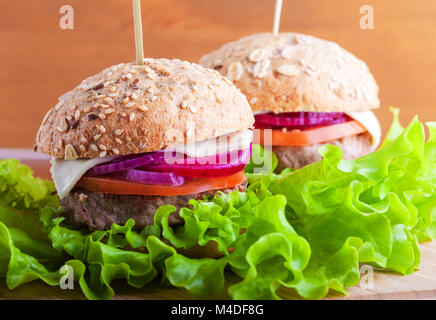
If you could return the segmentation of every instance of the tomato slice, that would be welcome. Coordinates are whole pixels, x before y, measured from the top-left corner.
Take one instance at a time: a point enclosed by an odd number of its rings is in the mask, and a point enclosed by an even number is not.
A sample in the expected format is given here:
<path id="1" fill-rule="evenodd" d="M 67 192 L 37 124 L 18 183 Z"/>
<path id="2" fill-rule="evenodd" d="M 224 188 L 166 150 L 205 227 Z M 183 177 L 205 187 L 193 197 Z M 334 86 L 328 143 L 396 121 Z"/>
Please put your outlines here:
<path id="1" fill-rule="evenodd" d="M 135 195 L 158 195 L 162 196 L 183 195 L 193 194 L 213 190 L 230 188 L 242 183 L 245 177 L 243 169 L 242 171 L 232 175 L 224 177 L 210 178 L 203 178 L 195 179 L 179 186 L 148 185 L 127 181 L 119 180 L 111 178 L 93 177 L 89 177 L 85 176 L 80 179 L 76 185 L 87 190 L 95 192 L 114 194 Z"/>
<path id="2" fill-rule="evenodd" d="M 265 136 L 268 135 L 264 130 L 271 130 L 272 132 L 271 137 L 272 145 L 277 146 L 303 146 L 316 144 L 330 141 L 342 138 L 348 136 L 356 135 L 368 131 L 359 122 L 352 120 L 343 123 L 303 130 L 293 130 L 285 132 L 280 129 L 260 129 L 259 135 L 255 135 L 255 141 L 253 142 L 263 145 L 269 145 L 271 144 Z"/>

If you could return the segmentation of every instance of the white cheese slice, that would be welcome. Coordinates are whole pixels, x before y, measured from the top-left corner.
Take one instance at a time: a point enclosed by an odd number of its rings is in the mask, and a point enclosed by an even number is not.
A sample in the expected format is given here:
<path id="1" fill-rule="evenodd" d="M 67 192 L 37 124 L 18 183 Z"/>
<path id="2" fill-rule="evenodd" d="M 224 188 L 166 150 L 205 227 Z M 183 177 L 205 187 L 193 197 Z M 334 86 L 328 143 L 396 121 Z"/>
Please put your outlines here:
<path id="1" fill-rule="evenodd" d="M 111 160 L 114 157 L 104 157 L 106 158 L 101 158 L 82 160 L 62 160 L 54 158 L 51 159 L 51 166 L 50 171 L 57 191 L 61 199 L 65 197 L 71 190 L 80 178 L 91 168 L 97 165 Z"/>
<path id="2" fill-rule="evenodd" d="M 253 134 L 251 130 L 245 130 L 243 131 L 227 135 L 199 142 L 182 145 L 166 149 L 163 151 L 175 151 L 187 154 L 190 157 L 199 157 L 208 156 L 234 150 L 240 150 L 248 148 L 252 142 Z M 91 168 L 99 164 L 112 160 L 114 157 L 101 158 L 82 160 L 64 160 L 53 158 L 50 160 L 52 165 L 50 169 L 55 186 L 60 198 L 64 198 L 85 173 Z"/>
<path id="3" fill-rule="evenodd" d="M 173 152 L 183 153 L 191 157 L 204 157 L 222 153 L 229 152 L 236 150 L 241 150 L 249 148 L 253 138 L 253 132 L 250 130 L 244 130 L 242 131 L 198 142 L 175 146 L 164 150 L 164 151 Z"/>
<path id="4" fill-rule="evenodd" d="M 358 122 L 364 127 L 365 127 L 372 138 L 372 150 L 376 149 L 380 143 L 381 139 L 381 129 L 380 124 L 377 118 L 373 112 L 369 110 L 363 111 L 357 111 L 343 112 Z"/>
<path id="5" fill-rule="evenodd" d="M 379 122 L 377 118 L 373 112 L 369 110 L 363 111 L 357 111 L 343 112 L 358 122 L 364 127 L 365 127 L 372 138 L 372 150 L 376 149 L 380 143 L 381 139 L 381 128 Z M 254 114 L 259 114 L 268 113 L 271 111 L 255 111 Z"/>

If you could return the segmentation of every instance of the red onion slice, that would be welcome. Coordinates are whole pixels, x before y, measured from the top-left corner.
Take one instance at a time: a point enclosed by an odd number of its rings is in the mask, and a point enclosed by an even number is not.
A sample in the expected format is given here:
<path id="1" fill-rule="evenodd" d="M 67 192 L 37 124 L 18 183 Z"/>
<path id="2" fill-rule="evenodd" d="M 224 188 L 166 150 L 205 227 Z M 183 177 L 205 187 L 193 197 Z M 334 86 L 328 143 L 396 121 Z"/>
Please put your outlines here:
<path id="1" fill-rule="evenodd" d="M 242 170 L 245 165 L 250 161 L 251 149 L 251 145 L 248 149 L 230 152 L 206 157 L 192 158 L 187 158 L 183 155 L 173 153 L 165 158 L 165 152 L 161 151 L 145 154 L 122 156 L 118 157 L 109 162 L 95 166 L 86 173 L 87 176 L 94 176 L 103 175 L 139 168 L 142 170 L 162 172 L 176 172 L 183 175 L 183 171 L 188 174 L 185 176 L 198 177 L 207 177 L 209 172 L 213 177 L 229 175 L 237 172 L 236 169 Z"/>
<path id="2" fill-rule="evenodd" d="M 152 172 L 140 170 L 132 169 L 128 170 L 112 173 L 108 176 L 110 177 L 142 184 L 153 185 L 159 185 L 178 186 L 183 184 L 193 179 L 180 176 L 172 172 Z"/>
<path id="3" fill-rule="evenodd" d="M 169 172 L 173 172 L 180 175 L 190 177 L 218 177 L 231 175 L 244 169 L 245 165 L 250 161 L 251 151 L 251 145 L 250 148 L 242 150 L 230 152 L 224 154 L 220 154 L 208 157 L 195 158 L 181 159 L 173 164 L 164 163 L 158 164 L 151 164 L 140 168 L 148 171 Z"/>
<path id="4" fill-rule="evenodd" d="M 272 113 L 260 114 L 255 115 L 255 128 L 281 128 L 285 127 L 289 129 L 308 129 L 314 127 L 331 125 L 345 122 L 352 119 L 344 113 L 340 112 L 327 113 L 321 112 L 288 112 L 286 113 L 282 113 L 276 114 Z"/>
<path id="5" fill-rule="evenodd" d="M 165 161 L 164 152 L 159 151 L 151 153 L 122 156 L 116 158 L 109 162 L 95 166 L 89 170 L 86 175 L 89 176 L 94 176 L 112 173 L 122 171 L 139 167 L 154 163 L 161 163 Z"/>

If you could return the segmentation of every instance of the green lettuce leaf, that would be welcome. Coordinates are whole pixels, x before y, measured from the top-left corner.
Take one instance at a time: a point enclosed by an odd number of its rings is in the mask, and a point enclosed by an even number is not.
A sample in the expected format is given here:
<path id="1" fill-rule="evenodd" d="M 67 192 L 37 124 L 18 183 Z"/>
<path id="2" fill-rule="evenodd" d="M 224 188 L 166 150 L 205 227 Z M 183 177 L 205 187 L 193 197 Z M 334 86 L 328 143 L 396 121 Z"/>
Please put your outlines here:
<path id="1" fill-rule="evenodd" d="M 344 161 L 339 147 L 326 145 L 319 148 L 323 160 L 298 170 L 285 170 L 279 174 L 273 174 L 278 159 L 259 146 L 253 145 L 254 159 L 246 169 L 250 184 L 246 192 L 219 193 L 211 199 L 191 200 L 188 207 L 179 210 L 184 225 L 171 226 L 167 219 L 177 210 L 171 206 L 162 206 L 156 212 L 153 225 L 137 231 L 134 220 L 130 220 L 123 226 L 115 224 L 107 231 L 72 230 L 66 227 L 57 196 L 53 194 L 53 184 L 33 177 L 31 170 L 14 160 L 0 160 L 0 275 L 11 289 L 27 282 L 39 279 L 56 287 L 67 277 L 72 275 L 88 299 L 111 299 L 114 294 L 113 281 L 124 281 L 134 288 L 140 288 L 152 282 L 164 286 L 170 285 L 186 290 L 197 297 L 211 297 L 223 291 L 228 271 L 234 273 L 241 279 L 227 289 L 233 299 L 280 299 L 277 289 L 284 287 L 293 290 L 306 299 L 322 299 L 331 289 L 346 294 L 347 288 L 359 283 L 361 263 L 403 274 L 410 274 L 420 266 L 419 241 L 433 240 L 436 235 L 436 122 L 427 123 L 430 135 L 426 143 L 423 125 L 415 118 L 404 131 L 398 121 L 398 111 L 394 111 L 394 123 L 381 149 L 359 159 Z M 198 246 L 216 246 L 216 257 L 191 258 L 186 250 Z"/>
<path id="2" fill-rule="evenodd" d="M 408 274 L 419 268 L 420 258 L 418 240 L 434 239 L 435 191 L 435 179 L 434 170 L 435 164 L 434 125 L 429 123 L 430 137 L 426 144 L 423 125 L 415 118 L 407 128 L 398 135 L 395 128 L 389 132 L 395 132 L 395 139 L 386 142 L 384 147 L 363 157 L 350 161 L 341 160 L 342 152 L 337 146 L 323 145 L 320 149 L 323 160 L 292 172 L 282 173 L 281 175 L 249 176 L 251 184 L 250 189 L 262 195 L 280 194 L 287 198 L 287 217 L 298 234 L 308 241 L 312 252 L 308 266 L 303 270 L 303 280 L 296 287 L 297 293 L 306 298 L 322 298 L 330 288 L 346 294 L 346 287 L 356 284 L 359 280 L 359 263 L 365 263 L 403 274 Z"/>

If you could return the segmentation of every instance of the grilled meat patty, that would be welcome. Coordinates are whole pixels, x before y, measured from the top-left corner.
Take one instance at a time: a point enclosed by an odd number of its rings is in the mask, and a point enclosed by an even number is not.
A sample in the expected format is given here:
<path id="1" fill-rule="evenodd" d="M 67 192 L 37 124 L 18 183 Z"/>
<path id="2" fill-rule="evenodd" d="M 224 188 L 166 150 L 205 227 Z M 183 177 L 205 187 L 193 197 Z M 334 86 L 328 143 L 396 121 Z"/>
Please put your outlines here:
<path id="1" fill-rule="evenodd" d="M 146 226 L 154 223 L 154 214 L 159 207 L 165 205 L 173 205 L 178 210 L 169 217 L 169 222 L 172 226 L 183 222 L 178 213 L 180 208 L 188 206 L 189 199 L 202 199 L 207 196 L 213 196 L 219 191 L 226 193 L 237 190 L 241 191 L 245 191 L 247 185 L 247 181 L 246 177 L 242 183 L 232 188 L 209 191 L 197 194 L 173 196 L 122 195 L 101 193 L 89 191 L 81 188 L 74 188 L 66 197 L 61 200 L 61 204 L 64 209 L 65 224 L 70 227 L 75 228 L 87 227 L 90 231 L 97 230 L 106 230 L 110 229 L 113 223 L 123 225 L 131 218 L 135 220 L 135 229 L 141 229 Z"/>
<path id="2" fill-rule="evenodd" d="M 272 150 L 276 155 L 278 159 L 278 165 L 276 171 L 279 172 L 288 167 L 298 169 L 311 163 L 313 163 L 321 160 L 322 158 L 318 152 L 319 147 L 323 144 L 315 144 L 308 146 L 301 147 L 293 146 L 273 146 Z M 366 132 L 361 134 L 347 137 L 327 142 L 327 144 L 337 145 L 342 149 L 343 155 L 343 159 L 354 159 L 369 153 L 372 151 L 372 147 L 371 136 Z"/>

